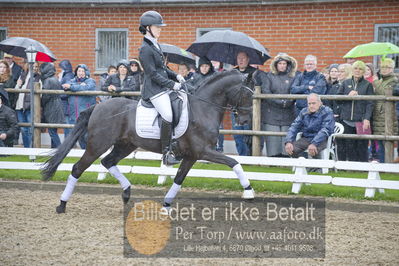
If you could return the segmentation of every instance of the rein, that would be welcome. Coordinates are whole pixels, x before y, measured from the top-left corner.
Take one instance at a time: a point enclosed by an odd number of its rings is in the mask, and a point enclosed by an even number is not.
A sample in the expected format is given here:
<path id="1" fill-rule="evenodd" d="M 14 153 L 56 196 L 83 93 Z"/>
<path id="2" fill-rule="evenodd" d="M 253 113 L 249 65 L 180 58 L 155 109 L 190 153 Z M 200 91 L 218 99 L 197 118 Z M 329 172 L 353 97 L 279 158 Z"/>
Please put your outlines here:
<path id="1" fill-rule="evenodd" d="M 230 111 L 236 115 L 237 115 L 239 110 L 248 110 L 248 111 L 252 109 L 252 106 L 242 107 L 240 105 L 242 99 L 242 95 L 245 89 L 246 90 L 250 91 L 253 95 L 253 90 L 246 86 L 241 86 L 239 90 L 234 96 L 234 99 L 238 93 L 239 94 L 240 94 L 238 99 L 239 99 L 235 105 L 236 106 L 222 106 L 218 104 L 212 102 L 197 95 L 193 94 L 189 94 L 188 92 L 184 90 L 179 91 L 185 93 L 190 96 L 204 102 L 208 104 L 216 107 L 220 109 Z M 193 89 L 193 86 L 189 84 L 184 84 L 185 86 L 189 86 Z"/>

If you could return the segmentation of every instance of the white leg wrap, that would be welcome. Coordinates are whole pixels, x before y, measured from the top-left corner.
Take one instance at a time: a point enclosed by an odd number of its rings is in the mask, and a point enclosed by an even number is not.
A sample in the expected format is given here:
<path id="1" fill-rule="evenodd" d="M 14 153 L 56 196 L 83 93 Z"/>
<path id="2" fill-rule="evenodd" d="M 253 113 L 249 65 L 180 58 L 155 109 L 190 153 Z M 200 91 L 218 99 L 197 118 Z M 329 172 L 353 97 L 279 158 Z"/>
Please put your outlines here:
<path id="1" fill-rule="evenodd" d="M 178 184 L 174 183 L 173 184 L 169 190 L 165 197 L 165 202 L 171 204 L 174 199 L 179 191 L 180 191 L 181 187 L 181 185 L 176 185 Z"/>
<path id="2" fill-rule="evenodd" d="M 235 173 L 239 179 L 240 183 L 244 189 L 250 185 L 250 183 L 248 179 L 245 175 L 242 166 L 239 164 L 238 164 L 234 166 L 233 169 Z"/>
<path id="3" fill-rule="evenodd" d="M 72 194 L 74 190 L 74 188 L 78 180 L 79 179 L 77 179 L 71 175 L 70 174 L 67 180 L 67 184 L 62 194 L 60 199 L 63 201 L 68 201 Z"/>
<path id="4" fill-rule="evenodd" d="M 116 166 L 113 166 L 108 169 L 108 170 L 111 174 L 114 177 L 118 180 L 123 190 L 127 189 L 131 184 L 127 178 L 122 174 Z"/>

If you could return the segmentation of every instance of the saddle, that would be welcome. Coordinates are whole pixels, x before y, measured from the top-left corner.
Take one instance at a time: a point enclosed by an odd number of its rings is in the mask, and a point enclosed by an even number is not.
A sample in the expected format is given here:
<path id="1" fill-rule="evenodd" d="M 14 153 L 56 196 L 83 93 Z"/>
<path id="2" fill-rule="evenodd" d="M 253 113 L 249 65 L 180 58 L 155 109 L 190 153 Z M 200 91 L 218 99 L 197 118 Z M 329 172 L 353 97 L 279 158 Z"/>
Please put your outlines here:
<path id="1" fill-rule="evenodd" d="M 144 101 L 142 98 L 137 105 L 136 120 L 135 122 L 137 135 L 143 138 L 160 139 L 160 127 L 162 118 L 156 110 L 150 101 Z M 172 136 L 174 140 L 180 137 L 184 134 L 188 127 L 189 118 L 188 111 L 188 103 L 187 94 L 182 92 L 170 91 L 169 94 L 171 101 L 173 115 L 172 128 Z"/>
<path id="2" fill-rule="evenodd" d="M 170 99 L 171 103 L 173 117 L 172 122 L 172 129 L 175 129 L 179 122 L 182 114 L 183 108 L 183 99 L 179 94 L 179 93 L 175 91 L 171 91 L 169 94 Z M 155 108 L 151 102 L 150 100 L 144 101 L 146 100 L 142 100 L 142 106 L 146 107 L 147 108 Z M 160 127 L 162 118 L 160 114 L 159 113 L 157 117 L 158 125 Z"/>

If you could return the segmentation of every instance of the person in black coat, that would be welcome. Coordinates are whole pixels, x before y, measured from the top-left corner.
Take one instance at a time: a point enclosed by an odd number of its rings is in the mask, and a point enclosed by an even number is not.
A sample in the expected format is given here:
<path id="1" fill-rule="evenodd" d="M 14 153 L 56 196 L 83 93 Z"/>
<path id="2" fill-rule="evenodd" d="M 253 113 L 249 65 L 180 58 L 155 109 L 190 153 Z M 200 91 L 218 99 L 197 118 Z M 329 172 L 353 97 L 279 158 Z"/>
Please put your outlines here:
<path id="1" fill-rule="evenodd" d="M 41 100 L 42 109 L 45 122 L 50 123 L 65 124 L 65 119 L 61 99 L 59 95 L 53 94 L 43 94 Z M 43 90 L 62 90 L 62 87 L 59 81 L 55 75 L 56 71 L 54 64 L 46 62 L 41 65 L 40 68 L 41 78 L 43 86 Z M 60 139 L 57 132 L 57 128 L 49 128 L 48 131 L 51 138 L 51 148 L 57 148 L 61 143 Z"/>
<path id="2" fill-rule="evenodd" d="M 141 64 L 139 60 L 135 58 L 134 58 L 130 60 L 130 71 L 131 73 L 135 79 L 135 91 L 141 91 L 143 83 L 144 75 L 143 70 Z"/>
<path id="3" fill-rule="evenodd" d="M 11 70 L 11 74 L 15 83 L 16 83 L 21 74 L 22 70 L 23 71 L 22 67 L 13 61 L 13 56 L 5 53 L 4 55 L 4 59 L 8 64 Z"/>
<path id="4" fill-rule="evenodd" d="M 61 85 L 67 84 L 70 80 L 74 78 L 74 75 L 72 65 L 69 60 L 63 60 L 59 63 L 59 67 L 63 70 L 59 73 L 59 78 Z M 69 96 L 65 94 L 61 95 L 60 95 L 63 107 L 64 114 L 65 118 L 65 123 L 69 123 L 69 111 L 70 109 L 68 101 Z M 64 129 L 64 134 L 65 138 L 67 137 L 70 132 L 71 129 L 65 128 Z"/>
<path id="5" fill-rule="evenodd" d="M 161 15 L 155 11 L 146 11 L 140 18 L 140 25 L 139 30 L 144 36 L 141 48 L 140 47 L 139 58 L 144 70 L 144 83 L 142 93 L 142 99 L 151 102 L 162 117 L 161 130 L 160 137 L 163 155 L 163 161 L 165 165 L 172 165 L 180 162 L 175 157 L 171 150 L 172 126 L 172 111 L 169 94 L 169 90 L 179 90 L 181 87 L 181 82 L 185 82 L 184 78 L 166 67 L 164 56 L 157 40 L 160 36 L 162 26 L 166 26 Z"/>
<path id="6" fill-rule="evenodd" d="M 362 122 L 363 130 L 366 130 L 370 128 L 370 120 L 371 120 L 374 103 L 370 100 L 363 100 L 361 101 L 342 101 L 340 117 L 343 122 L 344 130 L 345 134 L 357 134 L 356 127 L 356 122 Z M 338 90 L 338 95 L 347 95 L 351 96 L 364 95 L 374 95 L 373 85 L 363 77 L 366 67 L 365 63 L 361 61 L 356 61 L 352 66 L 353 77 L 344 81 Z M 346 148 L 346 154 L 339 154 L 338 159 L 343 160 L 367 162 L 368 160 L 368 140 L 358 139 L 345 139 L 343 144 Z"/>
<path id="7" fill-rule="evenodd" d="M 13 78 L 12 73 L 11 75 L 11 70 L 8 63 L 4 60 L 0 60 L 0 87 L 5 89 L 8 88 L 14 88 L 16 83 Z M 8 101 L 7 106 L 11 107 L 14 111 L 17 98 L 18 95 L 15 93 L 11 93 L 8 97 Z"/>
<path id="8" fill-rule="evenodd" d="M 192 78 L 188 81 L 189 87 L 189 92 L 194 93 L 195 91 L 201 84 L 204 80 L 215 74 L 215 71 L 212 64 L 207 58 L 201 57 L 198 62 L 198 67 Z"/>
<path id="9" fill-rule="evenodd" d="M 8 100 L 7 92 L 2 88 L 0 88 L 0 147 L 11 147 L 13 146 L 13 142 L 17 131 L 17 119 L 14 110 L 7 106 Z"/>
<path id="10" fill-rule="evenodd" d="M 103 92 L 104 91 L 112 92 L 135 91 L 139 91 L 139 84 L 137 87 L 135 78 L 131 75 L 128 74 L 130 73 L 129 68 L 130 68 L 129 63 L 127 60 L 121 60 L 117 65 L 117 73 L 109 76 L 106 80 L 102 87 Z M 134 96 L 123 96 L 129 99 L 133 99 L 138 100 L 138 96 L 132 97 Z M 119 97 L 118 95 L 114 95 L 111 97 Z"/>

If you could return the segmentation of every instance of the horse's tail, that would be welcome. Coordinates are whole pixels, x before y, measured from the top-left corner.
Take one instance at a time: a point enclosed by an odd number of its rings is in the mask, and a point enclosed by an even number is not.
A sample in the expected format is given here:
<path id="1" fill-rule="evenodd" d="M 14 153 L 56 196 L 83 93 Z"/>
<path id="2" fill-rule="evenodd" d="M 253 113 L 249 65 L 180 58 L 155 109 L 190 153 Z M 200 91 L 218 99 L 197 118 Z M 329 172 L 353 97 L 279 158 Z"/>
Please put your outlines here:
<path id="1" fill-rule="evenodd" d="M 80 113 L 75 125 L 72 131 L 59 147 L 53 152 L 49 154 L 50 158 L 44 163 L 44 167 L 41 170 L 43 180 L 47 181 L 52 178 L 56 171 L 59 165 L 76 143 L 80 137 L 87 133 L 88 127 L 88 123 L 91 115 L 95 107 L 95 104 Z"/>

